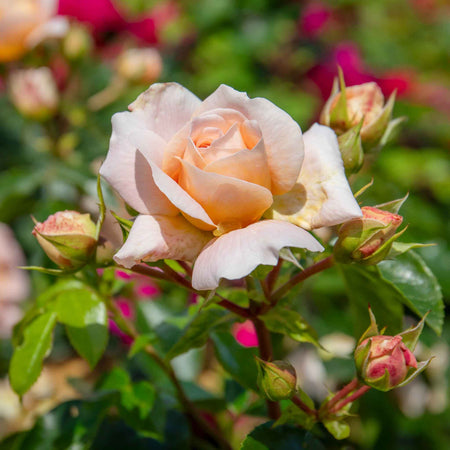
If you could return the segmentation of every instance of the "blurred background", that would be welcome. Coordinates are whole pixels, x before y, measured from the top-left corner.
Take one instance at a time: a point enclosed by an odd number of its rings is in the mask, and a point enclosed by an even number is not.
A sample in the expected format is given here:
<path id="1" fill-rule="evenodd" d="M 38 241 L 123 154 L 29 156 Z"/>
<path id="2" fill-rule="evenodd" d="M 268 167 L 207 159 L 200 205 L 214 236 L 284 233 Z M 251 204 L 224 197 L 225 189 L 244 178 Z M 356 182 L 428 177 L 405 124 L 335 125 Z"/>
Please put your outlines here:
<path id="1" fill-rule="evenodd" d="M 44 376 L 21 405 L 9 389 L 6 376 L 11 350 L 10 331 L 30 302 L 53 281 L 47 275 L 16 270 L 17 265 L 52 266 L 31 234 L 34 216 L 39 222 L 58 210 L 73 209 L 96 214 L 96 174 L 108 148 L 112 115 L 128 106 L 151 82 L 177 81 L 203 99 L 223 83 L 248 93 L 249 97 L 264 96 L 289 113 L 305 131 L 315 122 L 330 92 L 339 64 L 349 85 L 377 81 L 386 98 L 395 90 L 398 94 L 393 117 L 407 117 L 396 138 L 375 157 L 368 158 L 363 170 L 351 179 L 354 192 L 375 178 L 373 185 L 360 199 L 367 206 L 410 195 L 401 212 L 409 226 L 404 241 L 438 244 L 418 250 L 438 278 L 447 304 L 450 298 L 450 246 L 449 242 L 450 170 L 450 4 L 445 0 L 337 0 L 331 1 L 235 0 L 59 0 L 41 18 L 39 1 L 19 1 L 22 9 L 15 12 L 11 2 L 0 1 L 0 223 L 0 376 L 0 436 L 32 426 L 35 418 L 68 398 L 76 398 L 82 388 L 65 383 L 66 376 L 88 378 L 88 368 L 72 354 L 63 335 L 59 336 Z M 448 387 L 450 326 L 446 323 L 441 340 L 427 328 L 420 353 L 438 356 L 423 378 L 406 387 L 387 394 L 371 392 L 360 402 L 361 421 L 355 426 L 346 448 L 377 449 L 448 449 L 450 415 Z M 322 337 L 334 329 L 345 346 L 355 331 L 341 310 L 346 301 L 344 285 L 333 270 L 321 277 L 321 283 L 308 283 L 304 290 L 306 301 L 300 308 Z M 128 298 L 149 299 L 165 296 L 174 309 L 182 308 L 186 301 L 181 292 L 135 280 L 121 279 L 128 286 Z M 312 363 L 303 370 L 307 373 L 315 363 L 341 381 L 352 377 L 353 366 L 347 359 L 335 358 L 325 362 L 307 348 L 298 358 Z M 111 360 L 122 344 L 119 336 L 110 345 Z M 50 24 L 42 35 L 37 36 L 36 27 Z M 108 192 L 108 204 L 118 201 Z"/>

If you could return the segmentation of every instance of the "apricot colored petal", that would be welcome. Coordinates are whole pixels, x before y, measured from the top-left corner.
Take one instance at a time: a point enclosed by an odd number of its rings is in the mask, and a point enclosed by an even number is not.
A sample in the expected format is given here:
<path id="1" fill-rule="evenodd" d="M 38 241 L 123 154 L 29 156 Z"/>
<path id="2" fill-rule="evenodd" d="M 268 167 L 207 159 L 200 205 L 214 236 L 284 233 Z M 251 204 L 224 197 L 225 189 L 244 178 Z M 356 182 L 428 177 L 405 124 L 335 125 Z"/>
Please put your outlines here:
<path id="1" fill-rule="evenodd" d="M 138 111 L 140 110 L 144 112 L 146 128 L 160 135 L 167 142 L 189 121 L 193 113 L 201 102 L 197 97 L 188 90 L 177 83 L 156 83 L 152 85 L 133 102 L 128 108 L 132 111 Z"/>
<path id="2" fill-rule="evenodd" d="M 124 244 L 114 257 L 114 260 L 119 264 L 127 268 L 131 268 L 132 266 L 141 262 L 153 262 L 162 259 L 176 259 L 184 261 L 191 261 L 195 259 L 201 250 L 212 237 L 211 233 L 200 230 L 192 225 L 183 217 L 179 215 L 174 217 L 159 215 L 139 215 L 136 219 L 132 227 L 128 237 Z"/>
<path id="3" fill-rule="evenodd" d="M 271 217 L 282 220 L 286 220 L 307 229 L 311 229 L 339 224 L 362 215 L 361 211 L 354 197 L 347 180 L 335 133 L 329 127 L 315 124 L 304 134 L 305 150 L 305 158 L 298 181 L 289 193 L 274 198 L 274 203 Z"/>
<path id="4" fill-rule="evenodd" d="M 32 48 L 38 44 L 45 39 L 52 38 L 59 38 L 64 36 L 67 32 L 69 28 L 69 24 L 68 20 L 64 17 L 54 17 L 41 25 L 35 28 L 27 37 L 26 43 L 28 47 Z"/>
<path id="5" fill-rule="evenodd" d="M 138 212 L 146 214 L 165 214 L 172 215 L 177 214 L 177 210 L 155 184 L 152 178 L 152 172 L 147 160 L 153 159 L 156 163 L 160 163 L 162 156 L 162 150 L 166 144 L 160 136 L 144 128 L 143 123 L 139 121 L 137 115 L 129 112 L 114 114 L 112 120 L 113 132 L 111 137 L 109 150 L 106 159 L 100 169 L 100 173 L 127 203 Z"/>
<path id="6" fill-rule="evenodd" d="M 175 206 L 193 223 L 198 227 L 205 230 L 211 230 L 217 227 L 208 215 L 204 208 L 176 182 L 159 168 L 152 160 L 146 160 L 151 168 L 151 175 L 155 184 L 165 195 L 170 201 Z"/>
<path id="7" fill-rule="evenodd" d="M 209 290 L 217 288 L 221 279 L 236 280 L 248 275 L 259 265 L 277 265 L 280 250 L 285 247 L 304 248 L 314 252 L 323 250 L 322 245 L 311 235 L 306 231 L 288 222 L 272 220 L 263 220 L 241 229 L 232 231 L 210 242 L 201 252 L 194 265 L 192 283 L 195 289 L 202 290 Z"/>
<path id="8" fill-rule="evenodd" d="M 199 151 L 202 155 L 206 163 L 212 163 L 217 160 L 231 156 L 243 149 L 246 148 L 242 138 L 236 137 L 236 133 L 240 135 L 239 126 L 235 123 L 223 136 L 213 141 L 208 148 L 200 148 Z"/>
<path id="9" fill-rule="evenodd" d="M 272 204 L 272 196 L 269 190 L 261 186 L 226 176 L 207 172 L 199 169 L 185 161 L 181 161 L 182 167 L 179 179 L 179 183 L 205 210 L 216 225 L 222 225 L 226 227 L 233 223 L 233 227 L 242 227 L 258 220 L 261 216 Z"/>
<path id="10" fill-rule="evenodd" d="M 215 92 L 205 99 L 195 112 L 195 116 L 214 108 L 225 108 L 234 109 L 242 113 L 247 119 L 256 120 L 261 130 L 265 144 L 272 180 L 272 194 L 279 195 L 291 190 L 297 180 L 303 160 L 303 142 L 301 130 L 297 123 L 285 112 L 266 99 L 260 98 L 249 99 L 246 93 L 239 92 L 226 85 L 221 85 Z"/>
<path id="11" fill-rule="evenodd" d="M 245 149 L 241 150 L 233 155 L 215 161 L 205 166 L 204 171 L 236 178 L 242 180 L 262 186 L 270 190 L 271 186 L 271 180 L 267 157 L 262 139 L 252 150 Z"/>

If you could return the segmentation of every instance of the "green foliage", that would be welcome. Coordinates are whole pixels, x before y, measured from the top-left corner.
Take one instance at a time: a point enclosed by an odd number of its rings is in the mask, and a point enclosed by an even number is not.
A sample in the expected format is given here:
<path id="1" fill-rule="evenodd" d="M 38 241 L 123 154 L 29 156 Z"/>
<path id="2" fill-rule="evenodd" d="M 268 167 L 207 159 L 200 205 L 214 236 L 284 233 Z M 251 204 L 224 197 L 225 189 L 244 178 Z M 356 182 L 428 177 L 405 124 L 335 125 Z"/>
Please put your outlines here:
<path id="1" fill-rule="evenodd" d="M 15 350 L 10 365 L 9 374 L 11 386 L 18 395 L 22 396 L 31 386 L 37 379 L 42 369 L 42 363 L 44 358 L 51 349 L 53 330 L 56 324 L 57 316 L 56 312 L 47 312 L 34 319 L 23 332 L 23 341 Z"/>

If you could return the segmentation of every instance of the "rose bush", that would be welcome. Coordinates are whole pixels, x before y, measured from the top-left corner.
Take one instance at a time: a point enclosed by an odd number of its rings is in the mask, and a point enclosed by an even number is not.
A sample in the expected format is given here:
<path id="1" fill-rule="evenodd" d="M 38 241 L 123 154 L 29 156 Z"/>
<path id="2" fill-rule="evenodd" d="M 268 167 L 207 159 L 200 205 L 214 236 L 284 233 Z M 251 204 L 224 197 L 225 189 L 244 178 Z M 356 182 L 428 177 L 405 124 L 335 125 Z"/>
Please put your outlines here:
<path id="1" fill-rule="evenodd" d="M 202 102 L 188 90 L 175 83 L 153 84 L 130 105 L 130 111 L 114 114 L 112 121 L 113 130 L 108 155 L 99 172 L 127 203 L 139 213 L 123 246 L 115 256 L 116 262 L 128 268 L 141 262 L 168 259 L 195 261 L 192 280 L 194 288 L 203 290 L 217 288 L 221 278 L 238 279 L 248 274 L 260 264 L 275 265 L 282 247 L 296 247 L 318 252 L 323 249 L 319 242 L 305 230 L 337 224 L 361 216 L 361 211 L 354 198 L 346 179 L 335 133 L 328 127 L 315 124 L 303 136 L 299 126 L 288 114 L 264 98 L 249 99 L 246 94 L 223 85 Z"/>
<path id="2" fill-rule="evenodd" d="M 58 8 L 57 0 L 0 0 L 0 62 L 7 62 L 16 60 L 23 56 L 28 49 L 33 47 L 47 37 L 60 37 L 67 31 L 68 25 L 67 20 L 62 17 L 55 17 Z"/>

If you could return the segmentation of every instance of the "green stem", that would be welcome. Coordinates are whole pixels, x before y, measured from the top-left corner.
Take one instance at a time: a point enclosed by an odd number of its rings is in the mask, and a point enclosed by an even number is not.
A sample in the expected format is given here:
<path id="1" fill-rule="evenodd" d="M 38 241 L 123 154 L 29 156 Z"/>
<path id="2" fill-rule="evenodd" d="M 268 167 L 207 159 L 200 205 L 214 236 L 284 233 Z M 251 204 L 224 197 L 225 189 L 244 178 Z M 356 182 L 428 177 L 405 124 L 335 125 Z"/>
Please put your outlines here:
<path id="1" fill-rule="evenodd" d="M 267 361 L 271 361 L 273 358 L 273 352 L 270 334 L 263 321 L 257 317 L 254 317 L 251 319 L 255 327 L 256 332 L 258 339 L 259 353 L 262 360 Z M 277 420 L 281 415 L 281 411 L 279 403 L 271 400 L 266 400 L 267 409 L 269 418 L 273 420 Z"/>
<path id="2" fill-rule="evenodd" d="M 172 383 L 177 393 L 178 398 L 192 422 L 195 425 L 207 435 L 220 449 L 227 450 L 231 450 L 231 447 L 226 439 L 221 435 L 220 430 L 216 430 L 200 415 L 195 406 L 186 395 L 183 388 L 170 364 L 165 362 L 155 351 L 152 346 L 148 345 L 144 347 L 145 352 L 155 361 L 166 374 Z M 137 339 L 139 335 L 134 326 L 130 321 L 123 316 L 111 298 L 106 298 L 108 309 L 112 312 L 114 320 L 121 330 L 133 339 Z"/>
<path id="3" fill-rule="evenodd" d="M 318 411 L 307 406 L 301 399 L 301 398 L 296 395 L 291 398 L 292 402 L 300 409 L 306 413 L 311 416 L 316 420 L 318 420 Z"/>
<path id="4" fill-rule="evenodd" d="M 334 260 L 333 256 L 330 256 L 312 265 L 296 275 L 278 289 L 272 294 L 272 298 L 274 302 L 275 302 L 281 298 L 295 286 L 302 281 L 303 281 L 313 275 L 331 267 L 334 265 Z"/>

